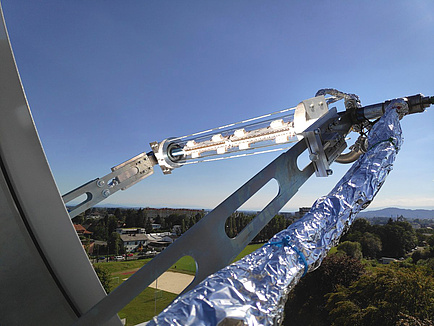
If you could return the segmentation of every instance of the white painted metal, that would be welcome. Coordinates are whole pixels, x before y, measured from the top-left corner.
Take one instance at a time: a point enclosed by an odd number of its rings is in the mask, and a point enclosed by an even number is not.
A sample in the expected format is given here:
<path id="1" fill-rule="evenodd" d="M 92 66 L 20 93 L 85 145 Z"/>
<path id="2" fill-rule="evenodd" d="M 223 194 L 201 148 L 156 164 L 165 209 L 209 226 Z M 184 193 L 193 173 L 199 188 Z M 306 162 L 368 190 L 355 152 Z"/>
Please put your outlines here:
<path id="1" fill-rule="evenodd" d="M 0 219 L 2 226 L 0 230 L 0 325 L 69 325 L 106 295 L 81 245 L 57 188 L 42 148 L 23 90 L 10 45 L 1 8 L 0 9 L 2 20 L 0 24 L 0 163 L 1 167 L 0 182 Z M 120 325 L 120 321 L 115 314 L 107 324 Z"/>

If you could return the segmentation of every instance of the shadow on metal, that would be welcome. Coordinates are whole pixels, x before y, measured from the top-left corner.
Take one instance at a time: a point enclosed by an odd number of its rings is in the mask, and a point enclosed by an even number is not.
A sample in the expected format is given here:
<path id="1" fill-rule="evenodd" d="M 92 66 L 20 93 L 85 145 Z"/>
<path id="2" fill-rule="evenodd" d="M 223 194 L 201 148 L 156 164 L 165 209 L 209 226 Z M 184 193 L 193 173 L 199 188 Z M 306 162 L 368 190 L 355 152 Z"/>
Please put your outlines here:
<path id="1" fill-rule="evenodd" d="M 190 290 L 208 276 L 231 263 L 236 256 L 245 248 L 260 231 L 280 210 L 294 195 L 300 187 L 314 172 L 313 164 L 308 165 L 302 172 L 297 168 L 297 157 L 307 149 L 305 141 L 302 140 L 285 153 L 281 155 L 241 187 L 191 228 L 172 245 L 163 251 L 97 304 L 93 308 L 77 321 L 76 325 L 100 325 L 120 310 L 152 283 L 159 276 L 168 269 L 182 257 L 188 255 L 194 258 L 197 264 L 197 270 L 194 280 L 183 292 Z M 267 184 L 271 179 L 276 179 L 279 185 L 279 194 L 234 238 L 229 238 L 225 232 L 225 220 L 251 197 Z"/>

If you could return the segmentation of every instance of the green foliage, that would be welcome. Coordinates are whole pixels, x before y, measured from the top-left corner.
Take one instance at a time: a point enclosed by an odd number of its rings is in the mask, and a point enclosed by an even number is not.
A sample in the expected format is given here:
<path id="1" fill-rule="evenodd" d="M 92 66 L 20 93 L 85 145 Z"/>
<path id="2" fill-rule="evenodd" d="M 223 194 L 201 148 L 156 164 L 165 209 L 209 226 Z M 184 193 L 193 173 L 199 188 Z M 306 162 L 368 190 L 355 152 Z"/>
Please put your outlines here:
<path id="1" fill-rule="evenodd" d="M 359 232 L 362 234 L 367 232 L 371 232 L 372 228 L 372 227 L 369 221 L 363 218 L 359 218 L 361 219 L 356 219 L 353 223 L 351 227 L 352 232 Z"/>
<path id="2" fill-rule="evenodd" d="M 427 240 L 428 245 L 432 247 L 434 247 L 434 234 L 430 236 Z"/>
<path id="3" fill-rule="evenodd" d="M 93 264 L 95 268 L 103 267 L 103 268 L 107 269 L 110 274 L 116 274 L 122 272 L 136 270 L 140 268 L 147 262 L 151 260 L 152 259 L 146 259 L 142 260 L 138 260 L 124 261 L 116 262 L 118 261 L 107 262 L 97 263 Z"/>
<path id="4" fill-rule="evenodd" d="M 78 224 L 82 225 L 83 224 L 85 220 L 83 214 L 84 213 L 82 213 L 78 215 L 73 218 L 72 217 L 72 221 L 74 224 Z"/>
<path id="5" fill-rule="evenodd" d="M 360 239 L 360 243 L 362 248 L 362 253 L 364 257 L 373 259 L 381 257 L 380 256 L 380 254 L 382 250 L 382 243 L 380 238 L 378 235 L 367 232 L 365 232 Z"/>
<path id="6" fill-rule="evenodd" d="M 351 286 L 338 288 L 336 292 L 327 295 L 327 303 L 326 308 L 329 313 L 329 318 L 333 325 L 339 326 L 344 325 L 396 325 L 399 319 L 399 314 L 401 313 L 418 318 L 422 320 L 429 320 L 434 318 L 434 280 L 432 274 L 425 269 L 416 267 L 410 268 L 391 267 L 377 269 L 375 273 L 365 274 Z"/>
<path id="7" fill-rule="evenodd" d="M 151 233 L 152 231 L 152 224 L 149 218 L 146 220 L 145 227 L 145 232 L 147 233 Z"/>
<path id="8" fill-rule="evenodd" d="M 108 246 L 109 254 L 118 255 L 123 253 L 124 251 L 123 244 L 119 234 L 116 232 L 112 232 L 108 240 Z"/>
<path id="9" fill-rule="evenodd" d="M 345 252 L 346 255 L 355 259 L 360 260 L 361 260 L 362 256 L 362 247 L 360 243 L 358 242 L 345 241 L 337 246 L 338 252 L 340 251 Z"/>
<path id="10" fill-rule="evenodd" d="M 359 242 L 361 244 L 363 257 L 372 259 L 376 258 L 385 257 L 401 258 L 421 241 L 421 235 L 417 236 L 410 223 L 406 222 L 402 218 L 395 221 L 391 218 L 386 225 L 372 225 L 365 219 L 358 219 L 354 221 L 348 233 L 342 237 L 341 241 Z"/>
<path id="11" fill-rule="evenodd" d="M 382 242 L 383 249 L 382 250 L 382 256 L 392 257 L 399 258 L 405 255 L 405 253 L 409 251 L 415 247 L 417 243 L 417 238 L 414 231 L 411 226 L 408 222 L 400 221 L 392 222 L 394 221 L 390 221 L 387 225 L 381 227 L 377 227 L 377 233 L 380 237 Z"/>
<path id="12" fill-rule="evenodd" d="M 338 252 L 329 257 L 344 259 L 349 254 L 357 257 L 358 243 L 361 247 L 363 256 L 369 258 L 377 258 L 383 256 L 408 257 L 402 261 L 386 265 L 379 264 L 376 260 L 370 260 L 366 267 L 355 267 L 368 271 L 359 278 L 349 277 L 350 282 L 341 279 L 346 272 L 340 273 L 342 268 L 334 269 L 327 267 L 328 273 L 321 270 L 326 267 L 327 258 L 317 270 L 303 278 L 290 294 L 285 310 L 285 325 L 355 325 L 433 326 L 434 310 L 434 247 L 430 245 L 431 236 L 424 233 L 424 248 L 420 248 L 413 252 L 411 257 L 404 255 L 411 250 L 421 238 L 412 228 L 410 224 L 400 218 L 396 221 L 390 219 L 387 225 L 371 225 L 368 221 L 361 219 L 355 221 L 347 234 L 341 238 L 343 242 L 336 248 Z M 320 277 L 314 273 L 320 273 L 324 275 Z M 328 280 L 325 275 L 332 276 Z"/>
<path id="13" fill-rule="evenodd" d="M 348 286 L 360 277 L 364 272 L 364 268 L 360 261 L 345 255 L 332 254 L 326 257 L 319 268 L 313 272 L 306 275 L 299 283 L 289 295 L 285 308 L 285 316 L 284 325 L 288 326 L 293 325 L 328 325 L 327 320 L 328 313 L 325 309 L 326 301 L 324 297 L 327 293 L 334 291 L 342 286 Z"/>
<path id="14" fill-rule="evenodd" d="M 118 227 L 118 219 L 113 215 L 109 215 L 107 218 L 107 232 L 109 236 L 114 232 L 115 232 L 117 227 Z"/>
<path id="15" fill-rule="evenodd" d="M 430 320 L 417 318 L 413 316 L 405 315 L 407 314 L 400 313 L 398 317 L 398 322 L 397 320 L 396 326 L 434 326 L 434 321 Z"/>
<path id="16" fill-rule="evenodd" d="M 103 266 L 99 265 L 100 266 L 94 266 L 94 269 L 102 285 L 106 292 L 107 293 L 109 293 L 111 290 L 111 277 L 112 277 L 110 272 L 109 269 Z"/>

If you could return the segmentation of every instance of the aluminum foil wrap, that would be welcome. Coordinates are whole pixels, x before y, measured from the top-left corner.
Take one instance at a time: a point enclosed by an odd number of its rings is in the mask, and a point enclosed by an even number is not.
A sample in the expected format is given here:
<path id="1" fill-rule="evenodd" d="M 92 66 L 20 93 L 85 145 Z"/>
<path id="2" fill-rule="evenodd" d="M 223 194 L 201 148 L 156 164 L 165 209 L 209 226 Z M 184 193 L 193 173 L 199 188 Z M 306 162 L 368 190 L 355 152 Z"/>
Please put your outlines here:
<path id="1" fill-rule="evenodd" d="M 280 324 L 283 318 L 283 310 L 287 295 L 305 273 L 318 267 L 330 249 L 337 244 L 341 236 L 361 210 L 367 207 L 381 187 L 392 168 L 392 164 L 402 143 L 401 129 L 398 114 L 394 108 L 403 106 L 405 102 L 395 101 L 389 105 L 384 115 L 372 128 L 368 136 L 369 150 L 357 160 L 331 192 L 326 196 L 319 198 L 305 216 L 274 236 L 269 243 L 251 254 L 208 277 L 195 288 L 179 297 L 159 315 L 153 318 L 147 325 L 270 325 Z"/>

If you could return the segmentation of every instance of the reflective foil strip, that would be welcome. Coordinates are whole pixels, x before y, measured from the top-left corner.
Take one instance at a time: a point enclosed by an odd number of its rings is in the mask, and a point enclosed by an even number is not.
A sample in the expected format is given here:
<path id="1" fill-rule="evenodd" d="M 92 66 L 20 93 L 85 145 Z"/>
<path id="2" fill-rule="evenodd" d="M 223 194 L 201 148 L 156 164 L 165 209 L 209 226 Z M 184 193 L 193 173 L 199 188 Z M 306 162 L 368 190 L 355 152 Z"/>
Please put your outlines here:
<path id="1" fill-rule="evenodd" d="M 401 131 L 398 115 L 395 106 L 404 104 L 395 102 L 390 104 L 382 118 L 374 125 L 369 134 L 369 150 L 356 161 L 347 173 L 327 196 L 319 198 L 308 213 L 302 218 L 274 236 L 269 243 L 241 260 L 224 268 L 207 278 L 191 291 L 180 296 L 159 315 L 153 318 L 147 325 L 272 325 L 281 324 L 285 300 L 289 292 L 304 274 L 306 263 L 310 272 L 318 267 L 330 249 L 337 244 L 340 237 L 353 221 L 358 212 L 368 206 L 384 182 L 387 175 L 392 170 L 392 164 L 402 143 Z"/>

